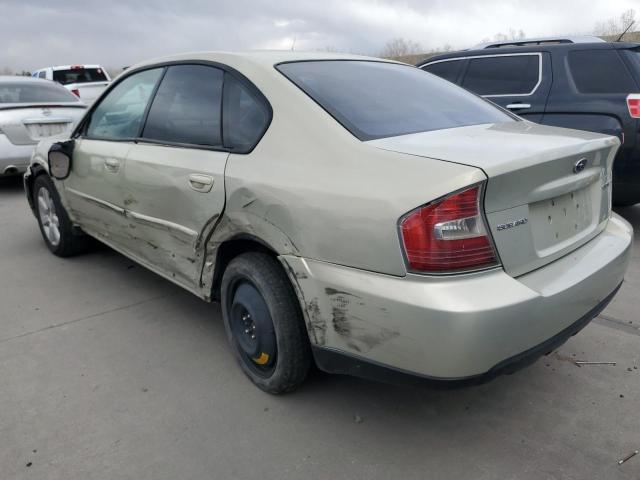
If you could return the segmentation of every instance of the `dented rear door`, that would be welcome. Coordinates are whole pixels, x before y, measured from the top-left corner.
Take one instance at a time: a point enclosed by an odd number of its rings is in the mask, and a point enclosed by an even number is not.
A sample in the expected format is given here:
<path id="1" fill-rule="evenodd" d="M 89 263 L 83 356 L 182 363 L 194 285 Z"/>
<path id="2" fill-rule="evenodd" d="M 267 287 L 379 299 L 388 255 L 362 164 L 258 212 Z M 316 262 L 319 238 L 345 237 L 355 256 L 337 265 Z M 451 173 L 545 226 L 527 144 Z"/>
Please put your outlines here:
<path id="1" fill-rule="evenodd" d="M 204 241 L 215 225 L 224 208 L 225 202 L 224 170 L 229 153 L 222 146 L 222 89 L 224 74 L 221 69 L 203 65 L 186 65 L 168 67 L 150 107 L 141 137 L 127 154 L 124 178 L 124 200 L 130 240 L 127 249 L 142 261 L 160 273 L 190 289 L 198 288 L 202 263 Z"/>
<path id="2" fill-rule="evenodd" d="M 224 152 L 140 143 L 131 149 L 127 158 L 124 179 L 124 204 L 128 221 L 130 244 L 127 248 L 142 260 L 172 279 L 190 288 L 197 287 L 202 263 L 202 249 L 207 233 L 211 231 L 224 208 L 225 198 L 224 171 L 228 153 Z"/>

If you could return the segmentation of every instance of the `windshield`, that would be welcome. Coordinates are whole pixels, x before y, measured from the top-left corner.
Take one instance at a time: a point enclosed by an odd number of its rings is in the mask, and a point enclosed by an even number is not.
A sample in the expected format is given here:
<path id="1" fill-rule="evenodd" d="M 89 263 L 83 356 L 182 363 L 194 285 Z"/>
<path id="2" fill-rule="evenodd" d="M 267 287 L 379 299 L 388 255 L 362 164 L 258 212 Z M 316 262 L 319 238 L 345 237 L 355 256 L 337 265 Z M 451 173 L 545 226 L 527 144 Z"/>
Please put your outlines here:
<path id="1" fill-rule="evenodd" d="M 101 68 L 94 68 L 72 67 L 74 68 L 63 70 L 53 70 L 53 80 L 64 85 L 75 83 L 104 82 L 108 81 L 108 80 L 104 72 Z"/>
<path id="2" fill-rule="evenodd" d="M 363 141 L 420 132 L 480 124 L 516 121 L 514 117 L 504 112 L 489 102 L 455 85 L 436 76 L 407 65 L 370 61 L 311 61 L 280 64 L 276 68 L 313 99 L 354 135 Z"/>
<path id="3" fill-rule="evenodd" d="M 50 82 L 39 81 L 32 83 L 0 83 L 0 104 L 25 103 L 42 103 L 79 102 L 78 98 L 64 88 Z"/>

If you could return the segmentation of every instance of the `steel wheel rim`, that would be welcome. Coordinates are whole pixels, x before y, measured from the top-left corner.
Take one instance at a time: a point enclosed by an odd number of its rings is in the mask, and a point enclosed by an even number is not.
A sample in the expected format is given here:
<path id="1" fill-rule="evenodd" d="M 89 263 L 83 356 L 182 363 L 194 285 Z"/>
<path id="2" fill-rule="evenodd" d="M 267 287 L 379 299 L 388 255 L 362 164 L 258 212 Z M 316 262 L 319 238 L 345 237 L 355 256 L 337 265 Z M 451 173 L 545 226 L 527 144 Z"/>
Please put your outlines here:
<path id="1" fill-rule="evenodd" d="M 57 246 L 60 242 L 60 226 L 58 217 L 53 199 L 48 189 L 41 187 L 38 192 L 37 197 L 38 214 L 44 235 L 48 242 L 53 246 Z"/>
<path id="2" fill-rule="evenodd" d="M 273 374 L 277 363 L 277 344 L 274 337 L 272 347 L 268 348 L 268 343 L 263 335 L 268 334 L 263 326 L 258 325 L 261 319 L 267 319 L 259 315 L 255 316 L 250 305 L 238 301 L 237 294 L 241 286 L 247 286 L 253 289 L 259 295 L 262 302 L 264 302 L 259 292 L 252 282 L 245 279 L 236 282 L 232 289 L 235 293 L 228 303 L 230 327 L 242 361 L 256 374 L 266 379 Z M 272 320 L 268 316 L 268 321 L 272 324 Z M 267 347 L 263 349 L 259 347 Z"/>

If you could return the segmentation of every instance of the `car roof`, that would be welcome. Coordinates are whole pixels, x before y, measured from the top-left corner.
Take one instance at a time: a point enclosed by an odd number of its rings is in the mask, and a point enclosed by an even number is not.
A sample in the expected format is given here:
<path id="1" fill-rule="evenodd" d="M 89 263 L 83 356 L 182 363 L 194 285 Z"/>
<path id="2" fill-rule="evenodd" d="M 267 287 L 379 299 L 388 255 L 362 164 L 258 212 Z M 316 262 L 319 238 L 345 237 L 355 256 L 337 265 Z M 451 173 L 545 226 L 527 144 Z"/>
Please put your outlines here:
<path id="1" fill-rule="evenodd" d="M 424 65 L 435 61 L 462 57 L 491 55 L 510 54 L 540 52 L 544 51 L 549 52 L 567 50 L 594 50 L 617 49 L 635 48 L 640 47 L 640 43 L 620 42 L 595 42 L 591 43 L 568 43 L 516 46 L 483 48 L 476 48 L 447 53 L 433 56 L 423 61 L 418 65 Z"/>
<path id="2" fill-rule="evenodd" d="M 207 61 L 225 64 L 242 63 L 247 62 L 265 67 L 272 67 L 280 63 L 319 60 L 349 60 L 372 61 L 394 63 L 400 63 L 395 61 L 372 57 L 349 54 L 340 54 L 328 52 L 303 52 L 279 50 L 251 50 L 249 51 L 216 51 L 194 52 L 185 53 L 157 58 L 142 62 L 132 66 L 129 70 L 134 70 L 145 66 L 172 62 L 189 61 Z"/>

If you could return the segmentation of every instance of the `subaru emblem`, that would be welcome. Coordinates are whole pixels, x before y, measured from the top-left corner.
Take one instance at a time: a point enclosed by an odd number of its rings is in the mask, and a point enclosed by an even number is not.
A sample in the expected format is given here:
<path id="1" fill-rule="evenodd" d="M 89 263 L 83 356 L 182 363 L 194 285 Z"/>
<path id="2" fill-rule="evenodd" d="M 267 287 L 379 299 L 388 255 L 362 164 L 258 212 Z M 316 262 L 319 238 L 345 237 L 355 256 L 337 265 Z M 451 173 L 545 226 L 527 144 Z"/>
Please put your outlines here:
<path id="1" fill-rule="evenodd" d="M 573 168 L 573 172 L 576 173 L 582 172 L 586 167 L 588 161 L 587 158 L 580 158 L 575 164 Z"/>

